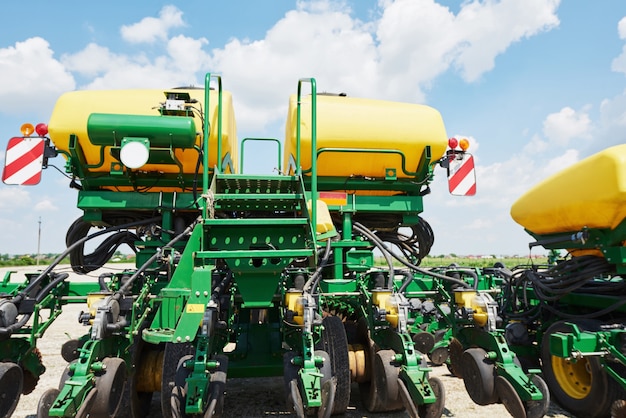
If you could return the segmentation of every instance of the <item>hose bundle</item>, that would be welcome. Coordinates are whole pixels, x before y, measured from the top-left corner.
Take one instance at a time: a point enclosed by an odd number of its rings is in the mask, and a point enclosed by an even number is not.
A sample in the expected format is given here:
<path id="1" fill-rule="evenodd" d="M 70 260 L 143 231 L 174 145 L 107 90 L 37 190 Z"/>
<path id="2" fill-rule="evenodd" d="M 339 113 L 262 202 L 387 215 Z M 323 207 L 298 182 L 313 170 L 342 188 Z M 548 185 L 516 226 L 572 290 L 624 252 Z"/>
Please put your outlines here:
<path id="1" fill-rule="evenodd" d="M 86 274 L 100 268 L 111 259 L 120 246 L 126 244 L 136 253 L 135 242 L 140 239 L 137 235 L 129 231 L 118 231 L 104 239 L 91 254 L 84 254 L 84 242 L 74 247 L 69 253 L 70 262 L 73 271 L 79 274 Z M 82 218 L 78 218 L 69 228 L 66 235 L 66 244 L 69 248 L 75 243 L 85 238 L 92 226 L 90 223 L 85 222 Z"/>
<path id="2" fill-rule="evenodd" d="M 419 222 L 411 227 L 412 235 L 410 236 L 404 234 L 398 229 L 391 231 L 376 231 L 376 235 L 383 241 L 396 246 L 402 253 L 405 258 L 414 264 L 419 265 L 422 259 L 429 254 L 434 242 L 434 233 L 430 225 L 423 218 L 419 217 Z"/>
<path id="3" fill-rule="evenodd" d="M 508 301 L 505 308 L 514 317 L 520 316 L 527 317 L 529 313 L 540 314 L 541 307 L 565 317 L 576 317 L 577 315 L 567 314 L 558 310 L 557 303 L 564 297 L 573 293 L 603 295 L 626 295 L 626 282 L 622 277 L 613 275 L 614 271 L 613 266 L 603 257 L 588 255 L 564 260 L 544 271 L 539 271 L 531 269 L 522 270 L 512 275 L 507 288 L 505 297 Z M 614 310 L 626 303 L 626 297 L 614 304 L 594 313 L 580 313 L 586 317 L 598 317 Z M 540 305 L 530 304 L 531 298 L 528 293 L 531 289 Z"/>

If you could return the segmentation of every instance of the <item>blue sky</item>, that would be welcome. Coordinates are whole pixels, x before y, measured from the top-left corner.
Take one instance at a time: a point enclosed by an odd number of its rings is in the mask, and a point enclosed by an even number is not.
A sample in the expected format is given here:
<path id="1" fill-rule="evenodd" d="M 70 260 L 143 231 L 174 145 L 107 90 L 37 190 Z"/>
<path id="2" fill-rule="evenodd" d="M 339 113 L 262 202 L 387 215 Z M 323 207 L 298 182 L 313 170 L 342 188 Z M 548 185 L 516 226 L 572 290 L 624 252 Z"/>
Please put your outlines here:
<path id="1" fill-rule="evenodd" d="M 316 77 L 319 91 L 345 92 L 349 95 L 428 104 L 441 111 L 449 135 L 470 137 L 477 166 L 477 195 L 468 199 L 448 195 L 444 172 L 440 169 L 425 201 L 424 217 L 433 227 L 436 238 L 431 254 L 528 254 L 529 235 L 509 217 L 510 204 L 541 179 L 597 151 L 624 141 L 626 124 L 626 3 L 622 0 L 585 1 L 533 0 L 436 1 L 432 0 L 258 1 L 207 2 L 202 0 L 134 2 L 80 2 L 35 0 L 3 3 L 3 26 L 0 32 L 0 149 L 14 136 L 18 136 L 21 123 L 47 122 L 58 95 L 74 89 L 165 88 L 182 85 L 202 85 L 205 72 L 221 73 L 224 87 L 233 93 L 239 138 L 262 136 L 282 138 L 289 94 L 294 93 L 299 77 Z M 80 215 L 68 179 L 50 167 L 37 187 L 0 186 L 0 253 L 36 253 L 39 218 L 41 221 L 41 252 L 62 252 L 67 227 Z M 275 165 L 275 151 L 245 150 L 255 157 L 245 161 L 246 170 L 269 172 Z M 50 162 L 62 169 L 65 162 L 60 157 Z"/>

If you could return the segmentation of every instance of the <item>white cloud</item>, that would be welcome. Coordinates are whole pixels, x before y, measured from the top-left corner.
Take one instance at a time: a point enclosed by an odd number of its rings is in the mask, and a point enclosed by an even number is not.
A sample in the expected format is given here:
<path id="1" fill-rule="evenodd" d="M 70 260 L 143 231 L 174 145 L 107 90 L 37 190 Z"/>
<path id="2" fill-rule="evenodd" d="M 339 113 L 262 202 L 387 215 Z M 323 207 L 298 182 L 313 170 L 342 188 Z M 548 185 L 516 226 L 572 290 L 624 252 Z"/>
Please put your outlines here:
<path id="1" fill-rule="evenodd" d="M 621 54 L 612 61 L 611 69 L 616 72 L 621 72 L 626 74 L 626 44 L 622 50 Z M 618 26 L 618 32 L 620 39 L 626 40 L 626 16 L 619 21 Z"/>
<path id="2" fill-rule="evenodd" d="M 23 187 L 17 187 L 19 186 L 11 187 L 5 186 L 0 188 L 0 210 L 13 210 L 17 208 L 21 208 L 26 207 L 30 204 L 31 200 L 30 193 Z"/>
<path id="3" fill-rule="evenodd" d="M 53 57 L 53 53 L 48 42 L 40 37 L 34 37 L 5 48 L 0 48 L 0 112 L 11 114 L 24 114 L 24 109 L 39 106 L 41 108 L 50 107 L 60 93 L 74 89 L 75 85 L 73 76 L 60 62 Z M 37 106 L 32 106 L 35 101 Z"/>
<path id="4" fill-rule="evenodd" d="M 50 198 L 44 198 L 36 203 L 34 207 L 35 211 L 47 213 L 51 211 L 56 211 L 59 209 Z"/>
<path id="5" fill-rule="evenodd" d="M 123 39 L 131 43 L 152 43 L 158 40 L 165 41 L 168 37 L 168 33 L 169 29 L 184 26 L 185 24 L 182 18 L 183 13 L 176 7 L 172 5 L 162 7 L 158 18 L 152 17 L 146 17 L 136 24 L 122 26 L 120 31 Z"/>
<path id="6" fill-rule="evenodd" d="M 475 81 L 484 73 L 493 69 L 496 56 L 503 53 L 512 43 L 555 27 L 560 23 L 555 13 L 560 0 L 535 0 L 522 2 L 511 0 L 480 2 L 474 1 L 464 3 L 456 16 L 446 7 L 431 0 L 397 0 L 383 3 L 385 7 L 377 29 L 381 72 L 385 74 L 385 80 L 393 93 L 402 97 L 408 93 L 419 94 L 419 86 L 427 87 L 432 80 L 453 65 L 459 69 L 467 82 Z"/>
<path id="7" fill-rule="evenodd" d="M 543 134 L 553 143 L 560 146 L 566 146 L 574 139 L 580 138 L 589 139 L 592 128 L 592 123 L 586 108 L 581 111 L 576 111 L 570 107 L 564 107 L 559 112 L 550 114 L 545 119 L 543 125 Z"/>
<path id="8" fill-rule="evenodd" d="M 579 151 L 574 149 L 569 149 L 563 153 L 549 160 L 547 164 L 542 168 L 541 173 L 542 178 L 548 177 L 570 166 L 575 163 L 579 160 Z"/>
<path id="9" fill-rule="evenodd" d="M 555 13 L 561 0 L 528 0 L 523 2 L 515 0 L 503 0 L 499 2 L 491 1 L 483 2 L 473 1 L 464 5 L 456 18 L 455 25 L 456 32 L 460 34 L 461 39 L 458 45 L 458 56 L 455 63 L 461 67 L 464 77 L 468 81 L 473 81 L 477 79 L 485 72 L 492 70 L 495 64 L 495 57 L 503 53 L 510 45 L 523 39 L 554 28 L 560 24 L 559 20 Z"/>
<path id="10" fill-rule="evenodd" d="M 622 39 L 626 40 L 626 17 L 623 17 L 618 23 L 618 32 L 620 39 Z"/>

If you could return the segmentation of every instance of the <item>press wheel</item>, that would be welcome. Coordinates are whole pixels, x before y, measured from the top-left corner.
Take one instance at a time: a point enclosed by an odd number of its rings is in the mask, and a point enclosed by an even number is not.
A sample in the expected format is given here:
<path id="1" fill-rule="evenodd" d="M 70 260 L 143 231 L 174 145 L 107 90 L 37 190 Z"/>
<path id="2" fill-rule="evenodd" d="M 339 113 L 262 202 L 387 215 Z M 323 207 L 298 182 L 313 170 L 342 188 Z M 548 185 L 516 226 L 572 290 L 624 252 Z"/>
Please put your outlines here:
<path id="1" fill-rule="evenodd" d="M 399 390 L 399 367 L 393 365 L 392 360 L 396 353 L 392 350 L 381 350 L 375 353 L 374 364 L 374 378 L 376 381 L 376 386 L 378 391 L 378 395 L 381 403 L 381 411 L 391 411 L 401 409 L 403 405 Z"/>
<path id="2" fill-rule="evenodd" d="M 498 395 L 495 390 L 495 365 L 486 359 L 486 351 L 481 348 L 471 348 L 464 351 L 462 358 L 461 366 L 462 374 L 467 393 L 474 402 L 479 405 L 486 405 L 494 403 L 498 401 Z"/>
<path id="3" fill-rule="evenodd" d="M 102 360 L 104 368 L 104 373 L 96 377 L 95 387 L 97 390 L 93 404 L 89 411 L 90 418 L 109 418 L 113 416 L 117 416 L 117 412 L 120 405 L 125 386 L 127 376 L 125 362 L 120 358 L 112 357 L 108 357 Z"/>
<path id="4" fill-rule="evenodd" d="M 304 408 L 301 395 L 299 390 L 298 385 L 297 379 L 294 379 L 289 382 L 289 389 L 288 402 L 290 402 L 293 408 L 293 410 L 297 418 L 304 418 L 305 416 L 304 412 Z"/>
<path id="5" fill-rule="evenodd" d="M 455 338 L 452 338 L 449 344 L 448 348 L 449 352 L 448 367 L 449 371 L 455 376 L 459 378 L 463 378 L 462 371 L 463 370 L 462 365 L 463 347 L 459 340 Z"/>
<path id="6" fill-rule="evenodd" d="M 496 376 L 494 381 L 496 392 L 502 403 L 513 418 L 526 418 L 526 412 L 524 404 L 511 383 L 503 376 Z"/>
<path id="7" fill-rule="evenodd" d="M 171 414 L 172 418 L 186 418 L 187 416 L 185 412 L 187 389 L 186 380 L 190 373 L 190 370 L 184 367 L 185 362 L 193 359 L 193 355 L 186 355 L 180 359 L 176 369 L 174 380 L 174 386 L 171 393 Z"/>
<path id="8" fill-rule="evenodd" d="M 118 416 L 117 418 L 143 418 L 149 415 L 153 393 L 160 391 L 161 373 L 161 367 L 158 360 L 162 361 L 163 347 L 146 343 L 142 340 L 140 336 L 136 336 L 130 348 L 130 360 L 133 366 L 131 373 L 128 377 L 122 398 Z M 150 390 L 145 388 L 150 386 Z"/>
<path id="9" fill-rule="evenodd" d="M 420 418 L 438 418 L 442 416 L 445 406 L 445 391 L 444 386 L 442 382 L 439 378 L 435 377 L 429 377 L 428 382 L 433 391 L 434 396 L 436 397 L 436 401 L 434 403 L 419 405 L 418 408 L 418 413 Z"/>
<path id="10" fill-rule="evenodd" d="M 540 401 L 525 401 L 524 405 L 526 412 L 526 418 L 540 418 L 547 414 L 550 404 L 550 394 L 549 389 L 546 383 L 540 376 L 536 375 L 531 375 L 531 381 L 539 390 L 542 393 L 543 397 Z"/>
<path id="11" fill-rule="evenodd" d="M 4 362 L 0 364 L 0 416 L 5 417 L 10 417 L 18 404 L 23 387 L 23 373 L 21 368 L 16 363 Z"/>
<path id="12" fill-rule="evenodd" d="M 164 351 L 161 378 L 161 409 L 163 418 L 172 418 L 171 403 L 171 397 L 174 386 L 176 373 L 180 359 L 187 355 L 195 355 L 195 347 L 190 343 L 166 343 Z"/>
<path id="13" fill-rule="evenodd" d="M 332 414 L 343 414 L 347 409 L 350 399 L 351 383 L 348 341 L 344 325 L 341 319 L 337 316 L 330 315 L 323 318 L 323 330 L 321 334 L 321 340 L 316 348 L 326 352 L 330 357 L 330 362 L 332 374 L 337 380 L 336 389 L 335 400 Z"/>
<path id="14" fill-rule="evenodd" d="M 224 396 L 228 364 L 228 357 L 225 355 L 217 355 L 216 358 L 219 364 L 218 368 L 213 372 L 212 372 L 208 389 L 209 395 L 208 406 L 204 416 L 204 418 L 219 418 L 223 416 Z"/>
<path id="15" fill-rule="evenodd" d="M 53 404 L 60 392 L 60 390 L 55 388 L 50 388 L 43 393 L 39 400 L 37 407 L 37 411 L 36 418 L 50 418 L 49 412 Z"/>

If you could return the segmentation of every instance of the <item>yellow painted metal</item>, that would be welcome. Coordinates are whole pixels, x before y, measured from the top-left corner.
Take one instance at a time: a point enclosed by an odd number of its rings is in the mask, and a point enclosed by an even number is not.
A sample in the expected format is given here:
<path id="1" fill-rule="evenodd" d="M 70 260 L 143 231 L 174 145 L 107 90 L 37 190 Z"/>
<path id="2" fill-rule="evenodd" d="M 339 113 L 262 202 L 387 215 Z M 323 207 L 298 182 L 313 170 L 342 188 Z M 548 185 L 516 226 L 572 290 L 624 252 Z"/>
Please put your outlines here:
<path id="1" fill-rule="evenodd" d="M 287 309 L 293 312 L 293 323 L 299 325 L 303 325 L 304 321 L 304 315 L 303 292 L 300 290 L 291 289 L 286 292 L 285 297 L 285 306 L 287 306 Z"/>
<path id="2" fill-rule="evenodd" d="M 396 299 L 392 296 L 392 292 L 388 290 L 372 290 L 372 302 L 380 309 L 386 311 L 385 318 L 393 328 L 397 328 L 399 319 L 398 310 Z"/>
<path id="3" fill-rule="evenodd" d="M 619 145 L 604 150 L 585 159 L 557 173 L 538 184 L 517 200 L 511 208 L 511 215 L 514 220 L 528 230 L 536 234 L 545 234 L 578 231 L 584 227 L 593 228 L 615 228 L 626 216 L 626 154 L 626 145 Z"/>
<path id="4" fill-rule="evenodd" d="M 323 234 L 335 231 L 335 228 L 327 205 L 324 201 L 320 200 L 316 201 L 317 212 L 316 225 L 316 230 L 317 234 Z M 309 212 L 310 216 L 312 207 L 311 200 L 307 200 L 307 208 Z"/>
<path id="5" fill-rule="evenodd" d="M 68 152 L 70 135 L 75 134 L 84 153 L 88 165 L 93 166 L 100 164 L 100 147 L 90 143 L 87 133 L 87 121 L 91 113 L 102 113 L 136 115 L 159 115 L 159 108 L 166 98 L 164 92 L 169 89 L 137 89 L 135 90 L 110 90 L 76 91 L 63 94 L 56 103 L 48 125 L 50 137 L 58 149 Z M 222 155 L 229 153 L 236 168 L 238 151 L 236 129 L 232 97 L 229 92 L 222 92 L 223 107 L 222 114 Z M 211 131 L 209 141 L 210 150 L 209 157 L 209 164 L 212 168 L 217 162 L 217 114 L 218 94 L 211 90 L 210 107 L 210 121 Z M 195 173 L 199 153 L 192 149 L 177 149 L 174 154 L 182 162 L 183 174 Z M 148 164 L 142 167 L 143 171 L 157 171 L 167 173 L 179 173 L 179 168 L 174 164 Z M 89 172 L 109 172 L 112 162 L 116 162 L 106 147 L 102 166 L 89 168 Z M 199 103 L 204 103 L 204 89 L 176 89 L 181 93 L 187 93 Z M 195 125 L 200 130 L 203 124 L 198 115 L 195 115 Z M 200 147 L 202 136 L 198 135 L 195 146 Z M 198 111 L 202 108 L 196 104 Z"/>
<path id="6" fill-rule="evenodd" d="M 579 359 L 575 362 L 562 357 L 552 356 L 551 361 L 554 374 L 557 381 L 560 387 L 570 398 L 577 399 L 583 399 L 589 395 L 593 382 L 588 360 L 584 358 Z"/>
<path id="7" fill-rule="evenodd" d="M 406 170 L 413 172 L 417 169 L 424 147 L 430 144 L 433 161 L 443 156 L 447 146 L 447 136 L 441 115 L 436 109 L 424 105 L 328 95 L 317 95 L 317 148 L 349 148 L 398 150 L 406 156 Z M 402 172 L 401 156 L 397 154 L 367 153 L 323 152 L 318 159 L 317 171 L 319 176 L 362 176 L 384 178 L 389 168 L 397 168 L 397 178 L 412 177 Z M 301 163 L 304 170 L 311 168 L 311 96 L 302 98 L 301 115 Z M 297 97 L 293 94 L 290 98 L 286 128 L 285 151 L 285 167 L 289 167 L 290 156 L 295 162 L 297 145 L 296 131 L 297 127 Z"/>

